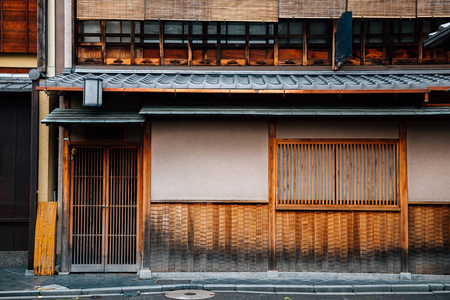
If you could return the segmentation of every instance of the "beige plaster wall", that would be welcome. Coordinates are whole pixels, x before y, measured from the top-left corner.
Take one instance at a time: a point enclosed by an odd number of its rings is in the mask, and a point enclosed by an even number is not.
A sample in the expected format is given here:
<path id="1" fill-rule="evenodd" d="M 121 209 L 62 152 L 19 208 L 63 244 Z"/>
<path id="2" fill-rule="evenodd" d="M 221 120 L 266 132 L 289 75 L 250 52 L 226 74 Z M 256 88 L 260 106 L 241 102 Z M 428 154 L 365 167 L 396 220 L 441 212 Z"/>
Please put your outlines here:
<path id="1" fill-rule="evenodd" d="M 408 122 L 407 131 L 407 158 L 409 201 L 450 201 L 450 121 L 445 122 Z"/>
<path id="2" fill-rule="evenodd" d="M 354 121 L 288 121 L 284 122 L 277 122 L 276 127 L 276 138 L 327 138 L 332 139 L 337 138 L 341 139 L 346 138 L 357 138 L 366 139 L 379 138 L 396 139 L 399 135 L 399 131 L 398 122 Z"/>
<path id="3" fill-rule="evenodd" d="M 167 122 L 155 120 L 152 124 L 151 156 L 151 200 L 268 200 L 268 122 L 261 122 L 199 121 L 186 122 L 178 121 Z"/>
<path id="4" fill-rule="evenodd" d="M 0 67 L 5 68 L 36 68 L 37 66 L 37 55 L 35 54 L 30 54 L 10 53 L 0 53 Z"/>

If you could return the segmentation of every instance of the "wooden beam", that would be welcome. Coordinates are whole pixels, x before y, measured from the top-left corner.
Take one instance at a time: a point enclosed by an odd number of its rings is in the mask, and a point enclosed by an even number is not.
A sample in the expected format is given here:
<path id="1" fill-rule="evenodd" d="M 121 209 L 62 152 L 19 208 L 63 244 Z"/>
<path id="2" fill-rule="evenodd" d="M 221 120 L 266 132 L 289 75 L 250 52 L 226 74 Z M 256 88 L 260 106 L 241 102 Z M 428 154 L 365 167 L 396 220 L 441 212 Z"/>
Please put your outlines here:
<path id="1" fill-rule="evenodd" d="M 406 122 L 402 121 L 399 126 L 399 196 L 401 211 L 400 221 L 401 225 L 401 250 L 402 248 L 401 257 L 401 272 L 409 272 L 409 250 L 408 227 L 408 193 L 407 170 L 407 127 Z"/>
<path id="2" fill-rule="evenodd" d="M 269 263 L 268 270 L 276 270 L 276 208 L 276 173 L 276 124 L 274 121 L 270 121 L 268 126 L 269 150 L 268 156 L 269 160 L 268 164 L 269 180 Z"/>
<path id="3" fill-rule="evenodd" d="M 151 228 L 150 223 L 151 201 L 151 125 L 149 121 L 144 124 L 143 141 L 143 154 L 142 183 L 143 189 L 142 196 L 143 200 L 142 211 L 142 244 L 142 269 L 146 270 L 150 270 L 150 234 Z"/>

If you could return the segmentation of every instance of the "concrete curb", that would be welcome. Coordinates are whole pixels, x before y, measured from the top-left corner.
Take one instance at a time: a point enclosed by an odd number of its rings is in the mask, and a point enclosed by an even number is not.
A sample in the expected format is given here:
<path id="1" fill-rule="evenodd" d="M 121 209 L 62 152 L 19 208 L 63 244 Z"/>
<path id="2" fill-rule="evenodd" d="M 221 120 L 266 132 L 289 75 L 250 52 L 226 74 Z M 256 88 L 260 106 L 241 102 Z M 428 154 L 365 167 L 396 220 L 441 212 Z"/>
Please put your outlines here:
<path id="1" fill-rule="evenodd" d="M 429 284 L 396 284 L 388 285 L 384 284 L 364 285 L 277 285 L 270 284 L 268 285 L 256 284 L 165 284 L 163 285 L 157 284 L 146 286 L 134 286 L 103 288 L 75 289 L 34 290 L 0 291 L 0 298 L 23 297 L 52 296 L 70 296 L 103 295 L 118 295 L 131 292 L 148 293 L 158 293 L 176 290 L 187 289 L 195 289 L 216 291 L 255 292 L 280 293 L 291 293 L 328 294 L 367 294 L 374 293 L 378 294 L 395 293 L 446 293 L 450 294 L 450 284 L 445 284 L 431 283 Z"/>

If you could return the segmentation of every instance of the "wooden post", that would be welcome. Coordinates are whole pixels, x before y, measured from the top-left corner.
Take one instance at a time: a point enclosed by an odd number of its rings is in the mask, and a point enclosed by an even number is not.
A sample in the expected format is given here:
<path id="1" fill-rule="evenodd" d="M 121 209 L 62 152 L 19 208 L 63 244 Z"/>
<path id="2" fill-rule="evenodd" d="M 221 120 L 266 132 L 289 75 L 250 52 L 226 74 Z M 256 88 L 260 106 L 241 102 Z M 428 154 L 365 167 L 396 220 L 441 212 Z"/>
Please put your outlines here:
<path id="1" fill-rule="evenodd" d="M 276 134 L 276 124 L 274 121 L 270 121 L 268 130 L 269 140 L 269 156 L 268 154 L 269 162 L 269 202 L 269 263 L 268 270 L 276 270 L 276 212 L 275 207 L 276 201 L 275 197 L 276 191 L 275 189 L 276 185 L 275 179 L 276 179 L 275 173 L 276 149 L 276 140 L 275 142 Z"/>
<path id="2" fill-rule="evenodd" d="M 332 70 L 336 70 L 340 69 L 336 66 L 335 58 L 336 44 L 336 35 L 337 25 L 337 21 L 338 20 L 334 19 L 331 21 L 333 22 L 332 35 Z"/>
<path id="3" fill-rule="evenodd" d="M 192 64 L 193 55 L 192 50 L 192 22 L 189 22 L 188 25 L 188 65 L 191 66 Z"/>
<path id="4" fill-rule="evenodd" d="M 101 21 L 100 23 L 101 29 L 100 27 L 101 35 L 102 59 L 102 63 L 103 65 L 106 64 L 106 54 L 107 56 L 106 49 L 106 21 Z"/>
<path id="5" fill-rule="evenodd" d="M 308 49 L 307 44 L 307 26 L 309 26 L 309 24 L 308 22 L 304 22 L 303 29 L 303 64 L 304 66 L 308 65 L 308 57 L 307 53 Z"/>
<path id="6" fill-rule="evenodd" d="M 28 244 L 28 270 L 33 270 L 34 264 L 34 254 L 35 230 L 37 209 L 38 171 L 38 147 L 39 125 L 39 93 L 36 89 L 39 84 L 39 80 L 35 80 L 32 82 L 31 105 L 31 137 L 30 148 L 31 146 L 30 155 L 30 188 L 29 215 Z"/>
<path id="7" fill-rule="evenodd" d="M 364 21 L 362 22 L 361 23 L 361 46 L 360 63 L 361 65 L 365 65 L 366 55 L 366 22 Z"/>
<path id="8" fill-rule="evenodd" d="M 278 32 L 278 25 L 276 22 L 274 25 L 274 36 L 275 34 L 274 41 L 274 66 L 278 66 L 279 64 L 279 55 L 278 48 L 279 50 Z"/>
<path id="9" fill-rule="evenodd" d="M 247 22 L 245 25 L 245 65 L 249 65 L 250 48 L 249 31 L 249 25 Z"/>
<path id="10" fill-rule="evenodd" d="M 142 179 L 143 192 L 142 215 L 142 225 L 141 223 L 142 232 L 141 236 L 142 240 L 142 270 L 150 272 L 150 232 L 151 228 L 150 219 L 151 190 L 151 124 L 147 120 L 144 126 L 143 141 L 143 165 L 142 172 L 143 170 Z M 141 277 L 143 277 L 141 272 Z"/>
<path id="11" fill-rule="evenodd" d="M 63 190 L 63 210 L 62 219 L 63 217 L 62 225 L 61 248 L 61 272 L 65 273 L 69 271 L 70 259 L 69 247 L 70 239 L 70 194 L 71 189 L 70 172 L 70 164 L 69 141 L 69 133 L 67 128 L 63 128 Z"/>
<path id="12" fill-rule="evenodd" d="M 163 21 L 160 21 L 159 26 L 159 43 L 160 61 L 160 65 L 164 65 L 164 44 L 163 46 L 164 40 L 164 25 Z"/>
<path id="13" fill-rule="evenodd" d="M 409 272 L 409 258 L 408 223 L 408 193 L 407 170 L 407 144 L 406 146 L 407 138 L 407 129 L 406 122 L 402 121 L 399 128 L 399 192 L 401 212 L 400 220 L 401 224 L 401 246 L 402 250 L 401 257 L 401 272 Z"/>
<path id="14" fill-rule="evenodd" d="M 131 21 L 130 28 L 130 64 L 133 65 L 135 64 L 135 21 Z"/>

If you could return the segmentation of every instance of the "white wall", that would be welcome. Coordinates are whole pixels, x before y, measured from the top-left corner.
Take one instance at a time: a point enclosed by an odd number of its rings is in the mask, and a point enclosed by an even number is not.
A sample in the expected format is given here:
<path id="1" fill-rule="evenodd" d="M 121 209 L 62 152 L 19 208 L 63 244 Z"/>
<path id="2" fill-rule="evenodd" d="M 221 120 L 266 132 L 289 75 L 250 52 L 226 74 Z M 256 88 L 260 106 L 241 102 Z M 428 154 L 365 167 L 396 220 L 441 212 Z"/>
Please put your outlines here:
<path id="1" fill-rule="evenodd" d="M 397 139 L 399 136 L 398 122 L 386 122 L 364 121 L 290 121 L 286 122 L 277 122 L 276 138 L 308 138 L 317 139 L 322 138 L 335 139 L 352 138 L 369 139 L 376 138 Z"/>
<path id="2" fill-rule="evenodd" d="M 268 200 L 268 122 L 258 122 L 244 121 L 240 122 L 222 121 L 157 121 L 152 122 L 151 151 L 151 200 Z"/>
<path id="3" fill-rule="evenodd" d="M 409 201 L 450 201 L 450 122 L 409 122 L 407 129 L 407 157 L 408 179 Z"/>

